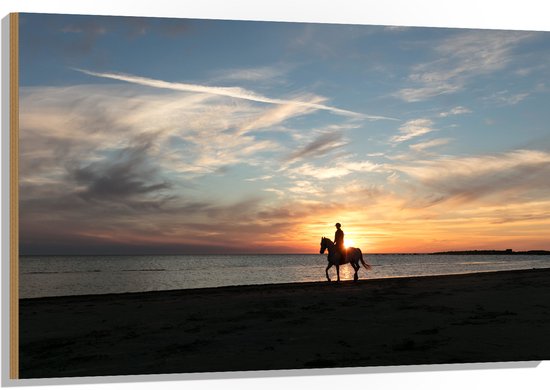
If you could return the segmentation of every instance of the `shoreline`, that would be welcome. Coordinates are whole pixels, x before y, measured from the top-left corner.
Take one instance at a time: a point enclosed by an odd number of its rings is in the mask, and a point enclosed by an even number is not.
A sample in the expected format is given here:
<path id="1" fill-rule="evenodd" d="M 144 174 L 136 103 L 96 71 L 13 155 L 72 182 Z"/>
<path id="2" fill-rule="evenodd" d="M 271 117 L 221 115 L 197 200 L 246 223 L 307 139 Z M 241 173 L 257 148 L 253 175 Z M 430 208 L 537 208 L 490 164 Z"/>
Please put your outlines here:
<path id="1" fill-rule="evenodd" d="M 373 279 L 340 282 L 316 282 L 231 286 L 197 289 L 21 299 L 20 304 L 20 378 L 72 377 L 78 376 L 158 374 L 341 367 L 352 367 L 541 360 L 550 359 L 550 269 L 484 272 L 466 274 Z"/>
<path id="2" fill-rule="evenodd" d="M 325 280 L 300 282 L 272 283 L 232 285 L 227 285 L 210 287 L 188 288 L 161 290 L 133 291 L 114 293 L 108 293 L 88 294 L 49 296 L 26 298 L 20 298 L 19 301 L 34 300 L 40 300 L 62 298 L 87 297 L 93 297 L 97 296 L 101 297 L 122 296 L 133 294 L 145 294 L 166 293 L 184 291 L 198 291 L 220 289 L 253 288 L 274 286 L 273 287 L 279 286 L 280 288 L 287 287 L 292 287 L 333 283 L 336 284 L 335 279 L 330 282 Z M 531 272 L 541 270 L 550 270 L 550 266 L 546 268 L 539 268 L 508 270 L 486 271 L 481 271 L 457 273 L 426 275 L 402 276 L 393 276 L 373 278 L 367 278 L 359 279 L 356 283 L 352 280 L 344 280 L 339 283 L 352 283 L 357 284 L 380 281 L 386 281 L 396 279 L 410 279 L 412 280 L 422 278 L 441 278 L 472 275 L 485 274 Z"/>

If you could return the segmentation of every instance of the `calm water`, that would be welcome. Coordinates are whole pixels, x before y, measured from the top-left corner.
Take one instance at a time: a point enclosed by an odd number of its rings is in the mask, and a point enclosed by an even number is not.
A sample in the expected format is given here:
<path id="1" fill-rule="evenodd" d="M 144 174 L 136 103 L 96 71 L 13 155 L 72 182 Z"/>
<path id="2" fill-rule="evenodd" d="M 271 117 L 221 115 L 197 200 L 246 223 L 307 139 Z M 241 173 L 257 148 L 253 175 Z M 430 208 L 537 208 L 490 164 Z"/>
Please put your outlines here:
<path id="1" fill-rule="evenodd" d="M 235 285 L 317 281 L 325 280 L 326 255 L 212 255 L 202 256 L 190 255 L 168 256 L 32 256 L 20 258 L 20 294 L 22 298 L 38 297 L 183 289 Z M 550 267 L 550 256 L 517 255 L 513 256 L 495 255 L 367 255 L 367 259 L 374 268 L 367 274 L 362 267 L 359 272 L 360 279 L 463 273 L 486 271 L 543 268 Z M 341 268 L 341 279 L 353 279 L 352 269 L 348 264 Z M 335 277 L 334 266 L 329 272 Z"/>

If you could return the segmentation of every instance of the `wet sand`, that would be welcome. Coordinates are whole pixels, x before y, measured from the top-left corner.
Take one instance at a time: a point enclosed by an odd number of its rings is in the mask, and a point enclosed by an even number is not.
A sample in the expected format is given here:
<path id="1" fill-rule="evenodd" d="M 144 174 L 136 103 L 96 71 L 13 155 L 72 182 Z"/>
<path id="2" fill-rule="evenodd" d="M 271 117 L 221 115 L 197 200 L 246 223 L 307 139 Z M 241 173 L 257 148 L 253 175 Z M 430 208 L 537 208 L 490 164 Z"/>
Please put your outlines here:
<path id="1" fill-rule="evenodd" d="M 25 378 L 177 373 L 423 364 L 489 362 L 550 359 L 550 269 L 445 276 L 384 279 L 337 283 L 302 283 L 104 295 L 27 299 L 20 300 L 20 377 Z"/>

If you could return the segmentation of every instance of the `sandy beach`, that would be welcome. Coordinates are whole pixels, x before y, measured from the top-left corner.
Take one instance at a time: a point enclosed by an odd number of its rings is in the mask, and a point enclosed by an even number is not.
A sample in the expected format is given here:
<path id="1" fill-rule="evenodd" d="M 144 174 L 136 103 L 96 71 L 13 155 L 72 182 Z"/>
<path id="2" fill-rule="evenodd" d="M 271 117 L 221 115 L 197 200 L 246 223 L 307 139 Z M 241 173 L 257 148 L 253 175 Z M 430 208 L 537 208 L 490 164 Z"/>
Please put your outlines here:
<path id="1" fill-rule="evenodd" d="M 508 271 L 462 275 L 368 280 L 339 283 L 303 283 L 103 295 L 26 299 L 20 300 L 20 378 L 59 377 L 285 369 L 535 360 L 550 359 L 550 269 Z"/>

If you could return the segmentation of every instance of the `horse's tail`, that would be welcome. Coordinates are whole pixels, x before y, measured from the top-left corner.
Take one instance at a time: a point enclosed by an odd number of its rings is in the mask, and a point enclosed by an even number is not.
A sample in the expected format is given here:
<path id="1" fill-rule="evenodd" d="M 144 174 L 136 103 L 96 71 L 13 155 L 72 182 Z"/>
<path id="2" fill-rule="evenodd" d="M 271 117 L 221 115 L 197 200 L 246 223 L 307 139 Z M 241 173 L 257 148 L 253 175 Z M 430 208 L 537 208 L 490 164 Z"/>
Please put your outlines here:
<path id="1" fill-rule="evenodd" d="M 371 270 L 372 268 L 372 266 L 366 262 L 364 261 L 362 252 L 360 250 L 359 252 L 360 256 L 360 260 L 362 264 L 366 270 Z"/>

